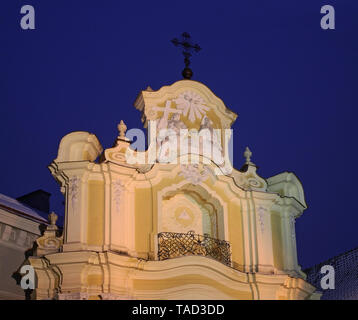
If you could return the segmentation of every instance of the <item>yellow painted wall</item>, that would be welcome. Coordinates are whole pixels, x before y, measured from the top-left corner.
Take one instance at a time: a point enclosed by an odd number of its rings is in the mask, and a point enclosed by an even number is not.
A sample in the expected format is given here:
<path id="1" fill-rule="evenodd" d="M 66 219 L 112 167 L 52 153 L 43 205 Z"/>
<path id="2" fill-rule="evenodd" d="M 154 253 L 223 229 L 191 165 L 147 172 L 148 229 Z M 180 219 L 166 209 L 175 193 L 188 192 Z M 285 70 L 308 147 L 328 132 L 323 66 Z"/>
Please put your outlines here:
<path id="1" fill-rule="evenodd" d="M 244 243 L 242 219 L 241 209 L 239 205 L 231 202 L 229 205 L 229 219 L 228 223 L 229 235 L 229 241 L 231 245 L 232 259 L 234 267 L 240 270 L 240 266 L 244 266 Z"/>
<path id="2" fill-rule="evenodd" d="M 273 249 L 274 261 L 274 265 L 277 269 L 282 270 L 284 269 L 283 254 L 282 236 L 281 225 L 281 218 L 279 213 L 275 212 L 271 212 L 272 235 L 273 237 L 272 242 L 273 240 Z"/>
<path id="3" fill-rule="evenodd" d="M 87 237 L 87 241 L 89 245 L 102 245 L 104 238 L 104 182 L 102 181 L 93 180 L 88 182 L 88 216 Z"/>
<path id="4" fill-rule="evenodd" d="M 242 300 L 252 300 L 252 294 L 250 290 L 250 286 L 247 284 L 242 284 L 241 288 L 247 286 L 247 291 L 241 290 L 235 290 L 215 280 L 202 275 L 185 275 L 176 277 L 172 277 L 169 279 L 154 280 L 134 279 L 133 284 L 134 289 L 139 290 L 161 290 L 173 288 L 180 286 L 197 284 L 202 285 L 210 286 L 234 298 Z"/>
<path id="5" fill-rule="evenodd" d="M 137 188 L 135 192 L 135 248 L 137 252 L 149 252 L 150 250 L 149 243 L 150 245 L 150 236 L 153 224 L 152 217 L 152 190 L 149 188 Z"/>

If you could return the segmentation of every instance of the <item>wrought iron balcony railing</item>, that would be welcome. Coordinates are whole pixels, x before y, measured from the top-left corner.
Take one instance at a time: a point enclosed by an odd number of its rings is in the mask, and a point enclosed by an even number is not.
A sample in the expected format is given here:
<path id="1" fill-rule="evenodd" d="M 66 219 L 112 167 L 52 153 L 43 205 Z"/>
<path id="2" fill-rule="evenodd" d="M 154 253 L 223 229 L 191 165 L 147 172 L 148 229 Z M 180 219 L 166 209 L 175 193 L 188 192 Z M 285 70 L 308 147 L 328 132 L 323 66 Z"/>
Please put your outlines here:
<path id="1" fill-rule="evenodd" d="M 206 235 L 200 235 L 190 231 L 187 233 L 183 233 L 163 232 L 158 234 L 158 255 L 159 261 L 182 256 L 197 255 L 210 257 L 226 265 L 231 266 L 231 262 L 230 243 L 226 241 L 213 238 Z"/>

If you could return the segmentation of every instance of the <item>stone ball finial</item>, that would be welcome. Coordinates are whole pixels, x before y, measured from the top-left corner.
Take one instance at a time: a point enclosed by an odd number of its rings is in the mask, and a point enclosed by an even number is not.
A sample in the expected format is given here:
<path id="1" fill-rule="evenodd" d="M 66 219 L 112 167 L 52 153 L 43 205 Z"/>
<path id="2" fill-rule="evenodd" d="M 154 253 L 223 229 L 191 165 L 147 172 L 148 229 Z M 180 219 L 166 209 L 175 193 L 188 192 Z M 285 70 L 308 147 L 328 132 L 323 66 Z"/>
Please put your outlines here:
<path id="1" fill-rule="evenodd" d="M 187 67 L 183 69 L 182 74 L 182 75 L 184 79 L 188 79 L 188 80 L 192 78 L 193 74 L 193 71 L 189 68 Z"/>

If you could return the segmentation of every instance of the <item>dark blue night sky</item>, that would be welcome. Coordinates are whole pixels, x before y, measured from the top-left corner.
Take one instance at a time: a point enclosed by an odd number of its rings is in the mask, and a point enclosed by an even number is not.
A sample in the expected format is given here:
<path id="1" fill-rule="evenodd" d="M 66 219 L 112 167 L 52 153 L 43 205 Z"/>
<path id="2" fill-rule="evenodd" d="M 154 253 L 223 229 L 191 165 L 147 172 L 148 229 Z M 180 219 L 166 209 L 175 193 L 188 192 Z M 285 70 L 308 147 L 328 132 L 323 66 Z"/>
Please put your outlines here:
<path id="1" fill-rule="evenodd" d="M 111 146 L 117 135 L 116 125 L 122 118 L 131 127 L 142 128 L 139 112 L 132 105 L 139 91 L 150 85 L 154 90 L 181 79 L 183 60 L 181 52 L 169 42 L 186 30 L 203 49 L 192 61 L 193 79 L 204 83 L 239 115 L 234 127 L 234 166 L 239 169 L 244 161 L 242 154 L 247 144 L 253 152 L 252 160 L 259 166 L 259 175 L 268 177 L 284 171 L 293 171 L 303 183 L 308 208 L 296 224 L 299 261 L 304 268 L 358 246 L 358 210 L 355 202 L 358 177 L 356 166 L 358 162 L 357 139 L 358 9 L 358 0 L 329 0 L 193 1 L 121 1 L 107 0 L 97 1 L 1 0 L 0 5 L 0 134 L 1 158 L 0 193 L 16 197 L 40 188 L 53 193 L 52 209 L 59 213 L 64 211 L 59 188 L 46 167 L 56 157 L 59 141 L 68 132 L 81 130 L 95 133 L 105 148 Z M 320 8 L 327 4 L 334 5 L 336 12 L 336 30 L 322 30 L 320 26 Z M 20 7 L 26 4 L 34 6 L 36 13 L 36 29 L 24 31 L 20 26 Z"/>

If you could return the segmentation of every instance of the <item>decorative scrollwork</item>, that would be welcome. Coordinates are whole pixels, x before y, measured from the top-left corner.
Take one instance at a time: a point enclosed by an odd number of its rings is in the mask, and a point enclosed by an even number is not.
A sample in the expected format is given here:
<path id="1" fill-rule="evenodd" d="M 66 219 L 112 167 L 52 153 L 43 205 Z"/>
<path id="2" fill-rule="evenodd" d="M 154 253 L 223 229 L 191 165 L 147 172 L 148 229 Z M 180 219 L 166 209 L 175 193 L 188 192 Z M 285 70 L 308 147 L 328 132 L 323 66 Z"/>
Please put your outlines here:
<path id="1" fill-rule="evenodd" d="M 201 169 L 198 164 L 189 164 L 187 165 L 181 165 L 181 171 L 179 172 L 179 176 L 183 176 L 184 178 L 190 182 L 195 185 L 199 184 L 207 179 L 209 175 L 209 171 L 208 167 L 205 166 Z"/>
<path id="2" fill-rule="evenodd" d="M 71 201 L 73 213 L 74 212 L 76 211 L 76 205 L 78 201 L 80 184 L 80 178 L 76 176 L 74 176 L 70 178 L 69 183 L 69 197 Z"/>
<path id="3" fill-rule="evenodd" d="M 187 233 L 183 233 L 163 232 L 158 234 L 158 256 L 159 260 L 164 260 L 177 257 L 194 255 L 207 256 L 212 258 L 226 265 L 230 266 L 231 264 L 230 243 L 226 241 L 213 238 L 206 234 L 203 235 L 195 234 L 192 230 Z"/>

